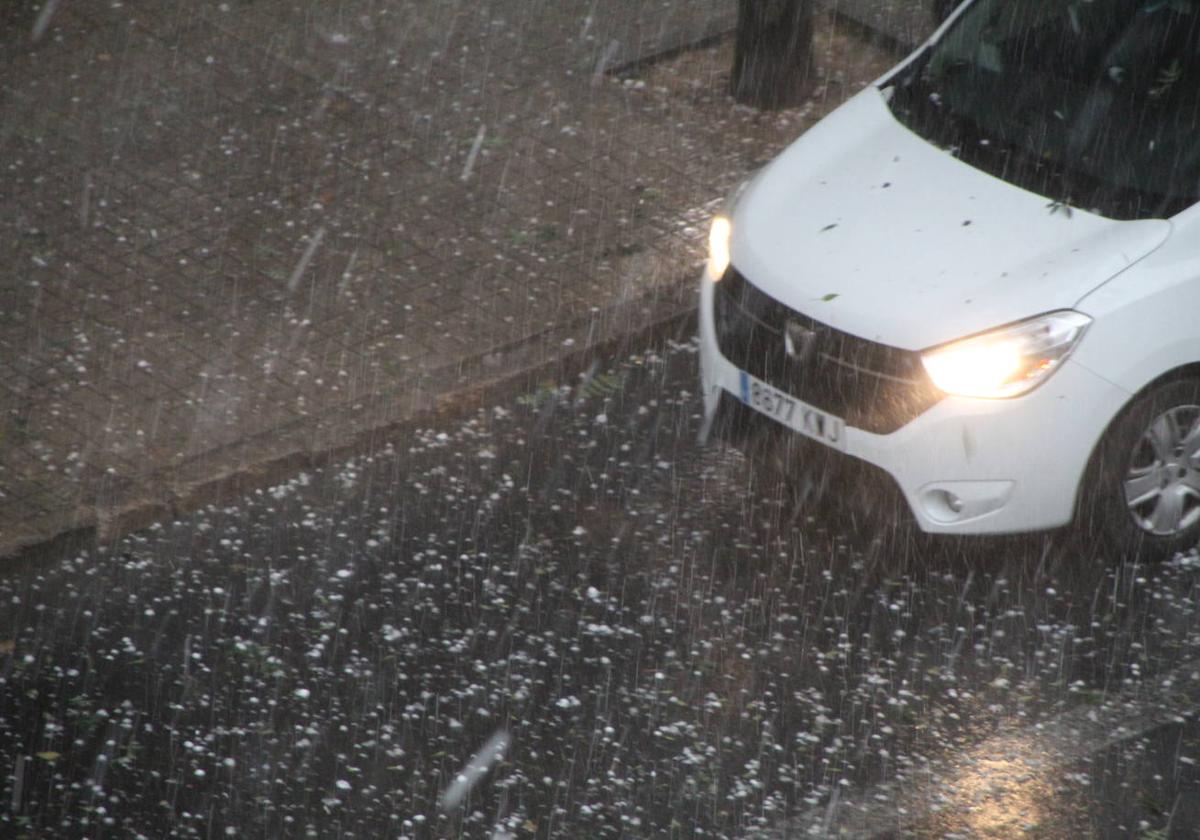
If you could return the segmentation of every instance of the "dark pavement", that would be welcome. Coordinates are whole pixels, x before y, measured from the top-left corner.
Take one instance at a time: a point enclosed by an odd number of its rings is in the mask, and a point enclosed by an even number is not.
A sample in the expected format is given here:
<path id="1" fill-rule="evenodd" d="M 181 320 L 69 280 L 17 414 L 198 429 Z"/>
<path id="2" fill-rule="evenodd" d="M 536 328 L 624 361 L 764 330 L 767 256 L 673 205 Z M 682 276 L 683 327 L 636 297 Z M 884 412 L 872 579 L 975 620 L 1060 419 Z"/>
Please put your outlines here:
<path id="1" fill-rule="evenodd" d="M 724 93 L 728 62 L 717 47 L 666 64 L 620 68 L 732 28 L 734 5 L 726 0 L 435 0 L 412 2 L 291 0 L 71 2 L 19 0 L 0 11 L 0 238 L 5 267 L 0 277 L 0 557 L 68 531 L 108 538 L 283 476 L 333 450 L 364 449 L 376 435 L 513 376 L 688 310 L 711 202 L 894 59 L 859 40 L 853 49 L 825 17 L 818 46 L 822 76 L 807 107 L 772 115 L 735 107 Z"/>
<path id="2" fill-rule="evenodd" d="M 582 379 L 550 384 L 457 421 L 414 431 L 373 453 L 296 476 L 235 503 L 207 508 L 100 548 L 84 547 L 0 578 L 0 765 L 4 774 L 0 835 L 23 837 L 589 837 L 1183 837 L 1196 836 L 1200 750 L 1195 712 L 1200 697 L 1198 579 L 1194 562 L 1107 569 L 1078 549 L 1035 540 L 931 550 L 902 523 L 850 505 L 803 506 L 734 451 L 696 447 L 695 348 L 685 343 L 612 360 Z"/>
<path id="3" fill-rule="evenodd" d="M 708 121 L 690 127 L 686 116 L 597 72 L 613 44 L 652 49 L 678 16 L 677 4 L 607 3 L 594 15 L 584 2 L 401 3 L 155 2 L 57 4 L 42 39 L 30 42 L 33 6 L 8 7 L 0 95 L 0 246 L 6 251 L 0 312 L 0 501 L 0 546 L 12 547 L 74 525 L 119 531 L 121 515 L 139 524 L 204 498 L 207 483 L 256 465 L 327 449 L 430 407 L 439 394 L 507 370 L 505 350 L 545 334 L 552 354 L 573 326 L 604 333 L 618 305 L 623 319 L 644 320 L 680 306 L 678 282 L 697 257 L 696 231 L 681 231 L 683 212 L 719 196 L 755 152 Z M 726 3 L 689 3 L 689 17 L 720 26 Z"/>

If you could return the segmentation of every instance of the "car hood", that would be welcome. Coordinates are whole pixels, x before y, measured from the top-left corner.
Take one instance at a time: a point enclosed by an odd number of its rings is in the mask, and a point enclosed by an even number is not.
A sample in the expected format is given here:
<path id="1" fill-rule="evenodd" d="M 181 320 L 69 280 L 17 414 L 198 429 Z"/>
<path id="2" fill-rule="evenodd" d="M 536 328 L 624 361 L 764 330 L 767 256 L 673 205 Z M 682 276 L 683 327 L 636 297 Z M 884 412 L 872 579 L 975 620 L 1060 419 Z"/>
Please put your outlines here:
<path id="1" fill-rule="evenodd" d="M 1049 198 L 1028 192 L 965 164 L 911 132 L 892 117 L 882 92 L 872 87 L 857 95 L 799 139 L 748 185 L 736 207 L 732 248 L 733 263 L 751 282 L 786 305 L 843 331 L 899 348 L 918 350 L 1052 310 L 1071 308 L 1085 295 L 1161 245 L 1171 233 L 1171 223 L 1161 220 L 1115 221 L 1076 209 L 1055 209 Z"/>

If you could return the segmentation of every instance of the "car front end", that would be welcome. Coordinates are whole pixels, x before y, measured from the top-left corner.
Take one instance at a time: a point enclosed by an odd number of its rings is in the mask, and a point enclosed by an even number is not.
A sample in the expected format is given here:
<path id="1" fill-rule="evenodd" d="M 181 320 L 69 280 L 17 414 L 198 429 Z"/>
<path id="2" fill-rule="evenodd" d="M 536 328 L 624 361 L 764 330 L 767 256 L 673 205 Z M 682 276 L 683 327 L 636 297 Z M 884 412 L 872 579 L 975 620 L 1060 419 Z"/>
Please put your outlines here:
<path id="1" fill-rule="evenodd" d="M 895 482 L 920 528 L 928 533 L 985 534 L 1039 530 L 1063 525 L 1071 521 L 1078 487 L 1094 445 L 1113 416 L 1129 398 L 1128 393 L 1067 358 L 1044 384 L 1017 398 L 1005 399 L 950 395 L 933 383 L 920 352 L 854 336 L 765 295 L 731 266 L 715 281 L 706 271 L 701 283 L 701 374 L 707 428 L 720 429 L 745 407 L 769 424 L 806 439 L 836 459 L 856 459 L 879 468 Z M 848 488 L 829 488 L 836 494 Z"/>
<path id="2" fill-rule="evenodd" d="M 1076 307 L 1094 290 L 1157 249 L 1170 235 L 1171 223 L 1155 218 L 1115 219 L 1077 208 L 981 170 L 905 126 L 889 105 L 895 90 L 886 82 L 866 89 L 808 132 L 743 188 L 713 223 L 700 297 L 701 374 L 707 430 L 719 430 L 732 409 L 813 444 L 804 451 L 875 466 L 893 481 L 922 531 L 946 534 L 996 534 L 1050 529 L 1070 523 L 1092 452 L 1132 393 L 1074 359 L 1089 338 L 1093 318 Z"/>

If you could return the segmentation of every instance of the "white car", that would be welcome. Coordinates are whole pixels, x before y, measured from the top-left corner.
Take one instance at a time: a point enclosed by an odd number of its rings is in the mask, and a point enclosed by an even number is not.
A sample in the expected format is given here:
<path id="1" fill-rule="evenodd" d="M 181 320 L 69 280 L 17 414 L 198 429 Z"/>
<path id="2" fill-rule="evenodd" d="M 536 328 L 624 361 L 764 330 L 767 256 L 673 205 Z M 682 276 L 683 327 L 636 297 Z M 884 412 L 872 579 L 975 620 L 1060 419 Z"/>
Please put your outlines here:
<path id="1" fill-rule="evenodd" d="M 897 485 L 922 531 L 943 534 L 1001 534 L 1079 525 L 1096 530 L 1114 549 L 1162 557 L 1200 541 L 1200 12 L 1200 0 L 975 0 L 965 3 L 907 60 L 815 126 L 739 190 L 713 222 L 700 300 L 701 372 L 707 434 L 746 414 L 828 451 L 880 468 Z"/>

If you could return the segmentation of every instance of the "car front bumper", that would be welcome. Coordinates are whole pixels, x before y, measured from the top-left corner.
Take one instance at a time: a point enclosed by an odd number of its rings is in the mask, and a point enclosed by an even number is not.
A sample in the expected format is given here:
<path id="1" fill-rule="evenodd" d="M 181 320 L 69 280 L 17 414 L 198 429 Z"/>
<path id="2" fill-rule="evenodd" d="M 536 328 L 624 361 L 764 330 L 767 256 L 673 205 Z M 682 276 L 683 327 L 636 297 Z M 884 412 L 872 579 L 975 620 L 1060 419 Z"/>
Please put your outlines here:
<path id="1" fill-rule="evenodd" d="M 847 425 L 844 455 L 874 465 L 892 477 L 922 531 L 943 534 L 999 534 L 1044 530 L 1069 524 L 1073 516 L 1077 494 L 1092 452 L 1111 420 L 1131 395 L 1069 360 L 1043 386 L 1019 398 L 999 400 L 946 397 L 894 432 L 880 435 Z M 702 276 L 700 297 L 701 379 L 706 427 L 713 422 L 723 399 L 741 404 L 740 371 L 720 353 L 714 324 L 713 283 Z"/>

